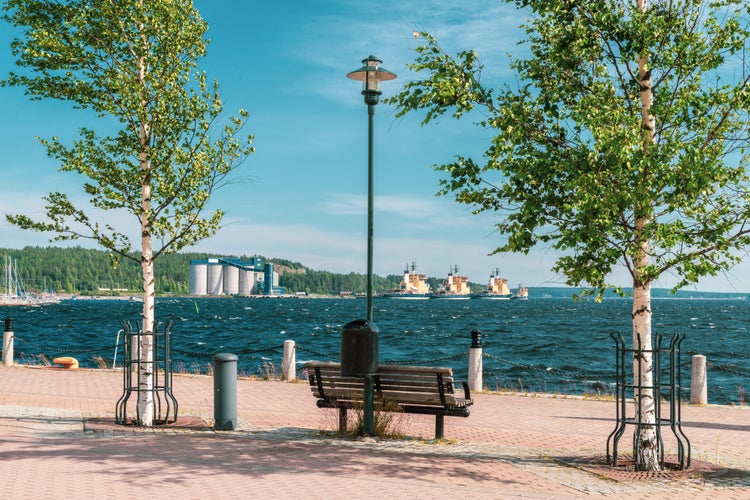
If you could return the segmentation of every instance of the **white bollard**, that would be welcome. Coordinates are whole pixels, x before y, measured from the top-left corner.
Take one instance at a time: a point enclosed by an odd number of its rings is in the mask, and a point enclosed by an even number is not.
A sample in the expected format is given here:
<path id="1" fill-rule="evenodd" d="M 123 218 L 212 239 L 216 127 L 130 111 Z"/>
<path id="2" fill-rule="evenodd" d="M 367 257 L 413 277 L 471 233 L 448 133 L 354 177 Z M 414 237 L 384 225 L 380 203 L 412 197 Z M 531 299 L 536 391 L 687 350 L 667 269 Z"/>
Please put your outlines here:
<path id="1" fill-rule="evenodd" d="M 294 340 L 284 340 L 284 347 L 282 365 L 282 379 L 291 382 L 296 381 L 296 349 Z"/>
<path id="2" fill-rule="evenodd" d="M 472 340 L 472 344 L 469 353 L 468 382 L 470 392 L 481 392 L 483 389 L 483 368 L 481 334 L 480 330 L 474 330 L 471 332 Z"/>
<path id="3" fill-rule="evenodd" d="M 693 355 L 692 358 L 691 394 L 691 403 L 704 405 L 707 404 L 707 384 L 706 361 L 706 357 L 703 355 Z"/>
<path id="4" fill-rule="evenodd" d="M 14 335 L 13 328 L 13 320 L 10 318 L 5 318 L 5 329 L 3 334 L 2 355 L 2 362 L 4 366 L 13 366 L 14 360 L 14 343 L 13 339 Z"/>

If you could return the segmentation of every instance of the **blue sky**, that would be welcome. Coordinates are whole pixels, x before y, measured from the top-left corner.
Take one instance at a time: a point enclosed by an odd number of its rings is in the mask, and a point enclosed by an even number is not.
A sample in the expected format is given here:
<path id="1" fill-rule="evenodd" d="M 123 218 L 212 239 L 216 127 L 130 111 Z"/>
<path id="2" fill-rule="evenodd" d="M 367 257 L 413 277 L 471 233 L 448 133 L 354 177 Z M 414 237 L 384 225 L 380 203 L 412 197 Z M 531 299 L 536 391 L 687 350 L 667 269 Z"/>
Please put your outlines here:
<path id="1" fill-rule="evenodd" d="M 437 0 L 295 0 L 283 2 L 261 2 L 196 0 L 195 5 L 210 25 L 208 55 L 199 65 L 218 81 L 228 116 L 243 108 L 251 113 L 246 130 L 255 135 L 256 152 L 239 169 L 244 181 L 224 188 L 214 196 L 213 205 L 227 212 L 224 229 L 192 250 L 208 253 L 260 255 L 296 260 L 313 269 L 340 272 L 366 272 L 367 114 L 358 82 L 347 79 L 345 74 L 359 67 L 362 59 L 372 53 L 382 59 L 384 67 L 399 75 L 397 80 L 383 83 L 383 98 L 394 95 L 413 75 L 406 69 L 420 40 L 413 38 L 414 30 L 434 33 L 448 53 L 473 47 L 487 66 L 482 78 L 494 87 L 510 77 L 507 53 L 522 54 L 516 43 L 523 34 L 518 27 L 524 16 L 498 0 L 468 0 L 460 3 Z M 487 255 L 502 242 L 489 215 L 474 216 L 468 207 L 437 196 L 439 175 L 429 167 L 449 161 L 458 154 L 480 157 L 490 139 L 488 133 L 474 126 L 471 121 L 446 118 L 436 125 L 422 127 L 417 114 L 395 119 L 393 107 L 380 103 L 375 118 L 375 219 L 374 270 L 378 275 L 400 274 L 407 263 L 416 262 L 418 270 L 431 276 L 444 276 L 454 264 L 472 281 L 484 283 L 492 269 L 499 268 L 512 285 L 555 286 L 563 282 L 550 271 L 556 255 L 552 249 L 541 247 L 527 255 Z M 87 116 L 58 101 L 31 102 L 18 88 L 0 88 L 1 109 L 0 144 L 2 151 L 0 215 L 21 212 L 39 216 L 44 212 L 41 197 L 53 190 L 80 193 L 80 180 L 71 174 L 59 173 L 34 136 L 72 138 Z M 702 281 L 697 289 L 720 291 L 750 291 L 750 266 L 743 264 L 728 275 Z M 48 246 L 50 237 L 12 227 L 0 220 L 0 247 Z M 0 28 L 0 69 L 4 76 L 13 63 L 8 46 L 12 35 L 6 25 Z M 137 234 L 136 220 L 123 220 Z M 624 273 L 616 281 L 628 286 Z M 670 286 L 668 278 L 658 285 Z"/>

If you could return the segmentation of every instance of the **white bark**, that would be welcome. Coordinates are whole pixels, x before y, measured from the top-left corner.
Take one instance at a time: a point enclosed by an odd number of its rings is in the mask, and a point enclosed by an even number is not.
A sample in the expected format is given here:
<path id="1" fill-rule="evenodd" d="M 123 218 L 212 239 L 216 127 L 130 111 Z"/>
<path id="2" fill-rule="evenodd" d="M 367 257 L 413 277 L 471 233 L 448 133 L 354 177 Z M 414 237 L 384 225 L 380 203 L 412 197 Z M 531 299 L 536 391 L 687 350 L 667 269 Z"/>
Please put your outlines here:
<path id="1" fill-rule="evenodd" d="M 638 456 L 639 470 L 659 471 L 660 467 L 658 456 L 656 426 L 655 401 L 653 387 L 653 357 L 651 352 L 652 346 L 652 337 L 651 284 L 640 285 L 634 285 L 633 314 L 633 343 L 634 347 L 633 370 L 633 375 L 636 387 L 634 393 L 635 411 L 638 419 L 642 424 L 634 452 Z M 637 427 L 634 432 L 639 432 Z"/>
<path id="2" fill-rule="evenodd" d="M 144 229 L 142 239 L 142 264 L 141 262 L 144 289 L 142 319 L 142 325 L 140 337 L 140 367 L 137 411 L 139 424 L 148 427 L 153 425 L 154 402 L 153 393 L 153 383 L 154 335 L 155 331 L 154 316 L 154 275 L 150 231 L 145 230 L 149 226 L 144 212 L 142 225 Z M 142 188 L 144 199 L 144 206 L 149 204 L 150 194 L 150 186 L 144 184 Z"/>
<path id="3" fill-rule="evenodd" d="M 148 427 L 153 425 L 154 402 L 153 393 L 154 325 L 154 295 L 153 264 L 150 258 L 151 249 L 149 245 L 148 251 L 144 246 L 142 267 L 144 282 L 144 295 L 142 319 L 142 327 L 140 337 L 140 367 L 137 411 L 139 424 Z"/>
<path id="4" fill-rule="evenodd" d="M 140 350 L 140 364 L 137 411 L 139 425 L 149 427 L 153 425 L 154 403 L 153 393 L 154 327 L 154 303 L 155 289 L 152 250 L 150 212 L 151 214 L 151 164 L 149 154 L 150 136 L 148 124 L 142 121 L 140 125 L 139 135 L 141 151 L 140 158 L 142 176 L 141 221 L 141 263 L 143 283 L 143 305 L 141 330 L 139 334 Z M 139 81 L 145 87 L 148 68 L 145 60 L 141 58 L 139 62 Z M 143 102 L 144 108 L 147 103 Z"/>
<path id="5" fill-rule="evenodd" d="M 653 386 L 652 343 L 651 279 L 642 275 L 649 262 L 650 244 L 644 233 L 650 221 L 649 200 L 642 200 L 643 205 L 636 209 L 635 220 L 636 234 L 641 241 L 635 261 L 633 311 L 634 379 L 636 387 L 634 396 L 637 419 L 643 424 L 640 429 L 636 428 L 635 432 L 640 434 L 635 442 L 636 461 L 640 470 L 649 471 L 660 471 L 660 464 L 658 458 L 655 405 Z M 653 90 L 648 53 L 640 54 L 638 62 L 639 73 L 640 97 L 642 109 L 643 147 L 643 156 L 647 159 L 654 140 L 655 128 L 655 117 L 650 113 L 653 102 Z M 636 0 L 638 10 L 644 12 L 648 9 L 647 0 Z M 641 174 L 645 179 L 649 175 L 647 163 L 642 166 Z"/>

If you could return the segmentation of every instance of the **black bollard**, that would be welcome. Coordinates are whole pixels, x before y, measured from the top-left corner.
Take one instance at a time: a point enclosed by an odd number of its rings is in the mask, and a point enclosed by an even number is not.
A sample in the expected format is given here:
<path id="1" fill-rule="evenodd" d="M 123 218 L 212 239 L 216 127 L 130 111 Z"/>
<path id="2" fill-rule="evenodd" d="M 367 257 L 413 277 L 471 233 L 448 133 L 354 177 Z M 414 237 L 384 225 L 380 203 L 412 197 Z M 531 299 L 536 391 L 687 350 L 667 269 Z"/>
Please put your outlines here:
<path id="1" fill-rule="evenodd" d="M 482 342 L 481 338 L 482 336 L 482 332 L 476 329 L 471 331 L 471 335 L 472 341 L 471 348 L 481 348 L 482 346 Z"/>

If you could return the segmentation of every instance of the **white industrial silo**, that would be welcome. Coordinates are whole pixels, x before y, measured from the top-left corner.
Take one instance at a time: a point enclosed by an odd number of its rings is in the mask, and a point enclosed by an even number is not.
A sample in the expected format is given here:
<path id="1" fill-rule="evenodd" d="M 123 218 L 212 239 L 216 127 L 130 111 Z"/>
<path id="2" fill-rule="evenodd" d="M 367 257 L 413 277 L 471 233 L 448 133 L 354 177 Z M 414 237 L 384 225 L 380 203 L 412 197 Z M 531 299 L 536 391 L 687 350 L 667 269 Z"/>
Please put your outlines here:
<path id="1" fill-rule="evenodd" d="M 247 296 L 254 294 L 255 283 L 256 279 L 254 270 L 246 269 L 241 269 L 239 276 L 239 287 L 238 292 L 240 295 Z"/>
<path id="2" fill-rule="evenodd" d="M 230 265 L 224 264 L 223 269 L 223 290 L 225 294 L 231 295 L 235 295 L 239 293 L 239 285 L 240 269 L 234 265 Z"/>
<path id="3" fill-rule="evenodd" d="M 207 270 L 207 276 L 206 293 L 210 295 L 220 295 L 223 291 L 223 266 L 219 263 L 217 259 L 209 259 Z"/>
<path id="4" fill-rule="evenodd" d="M 190 295 L 206 295 L 207 271 L 208 266 L 206 261 L 191 261 L 190 274 Z"/>

